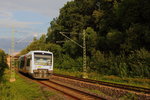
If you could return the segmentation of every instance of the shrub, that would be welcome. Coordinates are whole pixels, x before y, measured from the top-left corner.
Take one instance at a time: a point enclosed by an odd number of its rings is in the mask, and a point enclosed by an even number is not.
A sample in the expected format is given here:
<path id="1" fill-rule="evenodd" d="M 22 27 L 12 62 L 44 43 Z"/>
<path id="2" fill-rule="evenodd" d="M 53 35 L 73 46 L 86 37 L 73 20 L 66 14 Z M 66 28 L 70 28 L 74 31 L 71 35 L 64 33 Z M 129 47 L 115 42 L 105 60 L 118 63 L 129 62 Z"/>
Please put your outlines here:
<path id="1" fill-rule="evenodd" d="M 102 53 L 99 51 L 93 51 L 93 55 L 91 59 L 90 65 L 90 69 L 92 73 L 94 71 L 96 72 L 103 75 L 115 75 L 121 77 L 150 77 L 150 55 L 149 51 L 148 51 L 144 49 L 140 49 L 140 50 L 133 51 L 132 53 L 127 56 L 125 53 L 121 53 L 120 55 L 115 55 L 111 53 L 108 54 L 110 55 L 106 55 Z"/>
<path id="2" fill-rule="evenodd" d="M 137 50 L 131 53 L 133 54 L 129 55 L 128 59 L 128 63 L 129 67 L 130 75 L 136 77 L 150 77 L 150 52 L 144 49 L 139 49 L 141 50 Z"/>
<path id="3" fill-rule="evenodd" d="M 4 51 L 0 49 L 0 81 L 1 83 L 4 72 L 5 68 L 7 68 L 6 59 L 6 55 Z"/>

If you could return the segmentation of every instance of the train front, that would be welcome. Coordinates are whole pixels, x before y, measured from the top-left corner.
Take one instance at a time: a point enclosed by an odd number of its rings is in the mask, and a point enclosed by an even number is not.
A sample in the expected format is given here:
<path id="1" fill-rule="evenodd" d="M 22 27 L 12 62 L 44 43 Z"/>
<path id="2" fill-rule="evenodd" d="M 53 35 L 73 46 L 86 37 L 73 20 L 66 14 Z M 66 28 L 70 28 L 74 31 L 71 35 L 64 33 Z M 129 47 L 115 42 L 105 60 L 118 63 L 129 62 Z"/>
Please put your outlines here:
<path id="1" fill-rule="evenodd" d="M 53 54 L 49 52 L 34 52 L 34 56 L 33 54 L 34 58 L 33 56 L 34 60 L 33 62 L 34 64 L 33 72 L 33 76 L 34 78 L 43 79 L 48 79 L 53 72 Z"/>

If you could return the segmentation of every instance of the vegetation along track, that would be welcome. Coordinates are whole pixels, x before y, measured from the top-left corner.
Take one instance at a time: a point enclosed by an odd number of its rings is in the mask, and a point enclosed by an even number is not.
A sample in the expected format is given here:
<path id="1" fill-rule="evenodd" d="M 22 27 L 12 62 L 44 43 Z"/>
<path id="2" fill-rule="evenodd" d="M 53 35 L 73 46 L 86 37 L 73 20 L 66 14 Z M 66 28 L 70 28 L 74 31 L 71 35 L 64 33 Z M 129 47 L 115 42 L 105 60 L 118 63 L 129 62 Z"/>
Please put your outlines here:
<path id="1" fill-rule="evenodd" d="M 150 89 L 146 88 L 139 87 L 126 85 L 113 83 L 107 82 L 99 81 L 88 79 L 80 78 L 72 76 L 57 74 L 55 73 L 52 75 L 66 78 L 68 78 L 81 81 L 86 82 L 97 84 L 108 86 L 122 89 L 129 90 L 137 92 L 141 92 L 145 93 L 150 94 Z"/>
<path id="2" fill-rule="evenodd" d="M 51 81 L 41 80 L 42 81 L 37 81 L 40 83 L 50 88 L 52 88 L 65 94 L 73 98 L 78 100 L 82 99 L 87 100 L 106 100 L 96 95 L 91 94 L 77 89 L 64 85 Z"/>

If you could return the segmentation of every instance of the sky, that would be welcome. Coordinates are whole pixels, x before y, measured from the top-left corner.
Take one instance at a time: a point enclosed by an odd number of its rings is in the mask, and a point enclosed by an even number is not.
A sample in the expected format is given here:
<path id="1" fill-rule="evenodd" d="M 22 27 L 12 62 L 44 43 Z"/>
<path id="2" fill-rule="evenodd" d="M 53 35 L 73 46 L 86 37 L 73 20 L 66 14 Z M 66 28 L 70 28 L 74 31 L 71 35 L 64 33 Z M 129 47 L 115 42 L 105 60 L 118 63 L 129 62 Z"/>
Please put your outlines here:
<path id="1" fill-rule="evenodd" d="M 8 53 L 11 48 L 11 43 L 12 33 L 14 33 L 15 41 L 15 52 L 18 52 L 27 46 L 32 40 L 34 36 L 38 36 L 39 38 L 42 34 L 46 34 L 47 32 L 47 30 L 50 25 L 49 23 L 55 18 L 59 16 L 59 11 L 68 1 L 72 1 L 70 0 L 0 0 L 0 49 L 2 49 L 6 52 Z"/>

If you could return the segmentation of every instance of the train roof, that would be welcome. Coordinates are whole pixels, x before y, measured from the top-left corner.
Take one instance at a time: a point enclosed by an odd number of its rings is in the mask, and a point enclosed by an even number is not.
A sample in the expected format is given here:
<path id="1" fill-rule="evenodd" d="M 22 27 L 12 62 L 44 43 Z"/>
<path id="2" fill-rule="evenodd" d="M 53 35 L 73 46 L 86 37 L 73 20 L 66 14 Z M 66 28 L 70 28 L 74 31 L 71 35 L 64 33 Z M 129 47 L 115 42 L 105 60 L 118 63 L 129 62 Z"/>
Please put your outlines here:
<path id="1" fill-rule="evenodd" d="M 54 53 L 47 51 L 43 51 L 38 50 L 34 51 L 31 51 L 28 53 L 24 55 L 28 55 L 34 53 L 47 53 L 52 54 Z"/>
<path id="2" fill-rule="evenodd" d="M 19 57 L 20 58 L 22 58 L 27 55 L 34 53 L 48 53 L 52 54 L 54 53 L 47 51 L 43 51 L 37 50 L 35 51 L 31 51 L 28 53 Z"/>
<path id="3" fill-rule="evenodd" d="M 52 52 L 48 51 L 43 51 L 37 50 L 35 51 L 31 51 L 28 53 L 33 53 L 37 52 L 42 53 L 51 53 L 52 55 Z"/>

